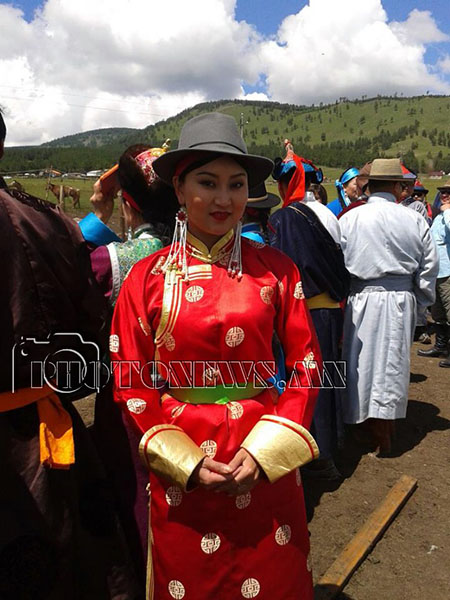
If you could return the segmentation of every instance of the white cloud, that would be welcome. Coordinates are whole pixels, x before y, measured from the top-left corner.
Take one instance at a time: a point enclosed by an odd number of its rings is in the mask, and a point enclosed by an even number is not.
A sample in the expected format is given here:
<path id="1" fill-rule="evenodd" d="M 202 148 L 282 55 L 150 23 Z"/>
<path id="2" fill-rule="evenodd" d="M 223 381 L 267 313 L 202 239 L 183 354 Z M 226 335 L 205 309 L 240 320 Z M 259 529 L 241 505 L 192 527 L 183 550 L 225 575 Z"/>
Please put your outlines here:
<path id="1" fill-rule="evenodd" d="M 392 30 L 403 43 L 413 43 L 418 44 L 447 41 L 450 39 L 448 35 L 440 31 L 433 18 L 430 11 L 421 11 L 415 8 L 409 15 L 405 22 L 392 22 L 390 26 Z"/>
<path id="2" fill-rule="evenodd" d="M 172 0 L 160 3 L 135 0 L 47 0 L 32 22 L 26 23 L 21 12 L 8 5 L 0 4 L 0 21 L 3 27 L 0 42 L 0 104 L 6 108 L 9 144 L 37 143 L 84 129 L 114 126 L 143 127 L 204 100 L 240 97 L 242 81 L 253 83 L 258 80 L 259 70 L 257 47 L 259 36 L 250 25 L 234 18 L 235 0 Z"/>
<path id="3" fill-rule="evenodd" d="M 450 74 L 450 55 L 447 54 L 442 58 L 438 61 L 437 65 L 438 71 L 439 69 L 442 73 L 449 74 Z"/>
<path id="4" fill-rule="evenodd" d="M 274 100 L 301 104 L 322 101 L 331 101 L 342 96 L 355 97 L 363 94 L 373 96 L 401 91 L 407 95 L 423 93 L 428 90 L 444 93 L 450 93 L 450 85 L 431 72 L 424 60 L 425 44 L 448 39 L 437 27 L 429 11 L 413 10 L 405 23 L 388 23 L 387 15 L 380 0 L 312 0 L 298 14 L 289 16 L 281 25 L 276 40 L 269 41 L 262 45 L 261 56 L 266 69 L 268 92 Z"/>
<path id="5" fill-rule="evenodd" d="M 429 11 L 413 10 L 404 23 L 390 22 L 380 0 L 310 0 L 309 5 L 284 20 L 275 39 L 263 39 L 253 27 L 235 18 L 236 0 L 167 0 L 163 2 L 134 0 L 46 0 L 31 23 L 27 23 L 22 12 L 0 1 L 0 106 L 6 109 L 9 145 L 38 143 L 83 130 L 117 126 L 144 127 L 202 101 L 229 98 L 265 99 L 302 104 L 368 94 L 402 92 L 407 95 L 426 91 L 450 93 L 450 87 L 442 76 L 450 72 L 450 57 L 443 57 L 433 69 L 427 67 L 424 57 L 428 44 L 446 41 L 449 37 L 440 31 Z M 243 86 L 256 90 L 246 95 Z"/>

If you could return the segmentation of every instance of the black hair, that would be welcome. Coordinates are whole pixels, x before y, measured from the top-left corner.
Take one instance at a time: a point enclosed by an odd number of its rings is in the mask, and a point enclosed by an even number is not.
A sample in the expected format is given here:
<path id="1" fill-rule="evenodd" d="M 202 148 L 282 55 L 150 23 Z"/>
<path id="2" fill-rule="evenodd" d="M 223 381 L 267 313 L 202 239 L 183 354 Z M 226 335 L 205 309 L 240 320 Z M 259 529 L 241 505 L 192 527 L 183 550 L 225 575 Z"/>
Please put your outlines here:
<path id="1" fill-rule="evenodd" d="M 305 191 L 308 191 L 311 184 L 316 182 L 316 174 L 311 171 L 304 171 L 305 183 Z M 296 169 L 293 168 L 279 178 L 279 181 L 288 185 L 292 178 L 294 174 Z"/>
<path id="2" fill-rule="evenodd" d="M 312 183 L 317 183 L 317 176 L 315 172 L 311 171 L 305 171 L 305 191 L 308 191 Z"/>
<path id="3" fill-rule="evenodd" d="M 296 167 L 292 167 L 290 170 L 283 174 L 279 177 L 278 181 L 282 183 L 282 184 L 289 185 L 290 182 L 296 170 Z"/>
<path id="4" fill-rule="evenodd" d="M 232 155 L 218 152 L 208 152 L 208 154 L 203 156 L 197 160 L 189 164 L 179 175 L 179 181 L 182 182 L 184 181 L 186 176 L 191 172 L 219 158 L 224 157 L 229 157 L 240 165 L 246 172 L 248 175 L 248 166 L 244 164 L 239 160 L 239 156 Z"/>
<path id="5" fill-rule="evenodd" d="M 321 184 L 314 183 L 310 185 L 310 190 L 314 192 L 317 192 L 321 200 L 322 204 L 327 205 L 328 201 L 328 195 L 325 187 Z"/>
<path id="6" fill-rule="evenodd" d="M 179 204 L 173 188 L 157 177 L 151 184 L 149 184 L 141 168 L 135 159 L 136 156 L 151 148 L 150 146 L 140 144 L 129 147 L 119 158 L 118 178 L 121 188 L 131 195 L 133 199 L 139 207 L 146 222 L 155 225 L 160 224 L 165 226 L 167 230 L 167 235 L 171 236 L 175 222 L 175 216 L 179 208 Z"/>
<path id="7" fill-rule="evenodd" d="M 0 110 L 0 142 L 4 141 L 6 137 L 6 126 L 3 117 L 1 109 Z"/>
<path id="8" fill-rule="evenodd" d="M 247 205 L 245 212 L 246 215 L 251 218 L 252 221 L 260 225 L 262 230 L 262 234 L 266 244 L 269 244 L 268 227 L 268 223 L 271 211 L 271 208 L 262 208 L 252 207 Z"/>

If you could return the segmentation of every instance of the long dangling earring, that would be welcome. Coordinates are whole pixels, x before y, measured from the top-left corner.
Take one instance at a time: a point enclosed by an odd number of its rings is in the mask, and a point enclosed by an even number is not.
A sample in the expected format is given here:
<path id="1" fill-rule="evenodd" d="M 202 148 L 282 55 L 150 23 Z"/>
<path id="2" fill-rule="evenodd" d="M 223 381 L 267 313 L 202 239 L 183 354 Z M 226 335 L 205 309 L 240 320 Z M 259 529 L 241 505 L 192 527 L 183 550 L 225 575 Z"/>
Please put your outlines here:
<path id="1" fill-rule="evenodd" d="M 229 275 L 233 278 L 236 276 L 239 281 L 242 277 L 242 264 L 241 247 L 241 243 L 242 223 L 243 222 L 239 221 L 236 227 L 234 244 L 231 252 L 227 270 Z"/>
<path id="2" fill-rule="evenodd" d="M 161 270 L 166 273 L 168 271 L 174 272 L 174 275 L 178 270 L 182 275 L 184 280 L 188 282 L 187 255 L 186 250 L 187 228 L 187 213 L 185 207 L 181 207 L 176 215 L 175 228 L 169 253 L 166 261 Z"/>

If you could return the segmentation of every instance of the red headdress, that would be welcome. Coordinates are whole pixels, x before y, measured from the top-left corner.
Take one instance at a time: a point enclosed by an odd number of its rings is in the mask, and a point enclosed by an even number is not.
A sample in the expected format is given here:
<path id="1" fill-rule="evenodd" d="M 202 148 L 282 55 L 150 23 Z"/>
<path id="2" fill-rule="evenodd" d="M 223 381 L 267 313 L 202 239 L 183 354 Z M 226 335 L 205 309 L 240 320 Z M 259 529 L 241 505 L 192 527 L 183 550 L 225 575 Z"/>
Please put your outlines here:
<path id="1" fill-rule="evenodd" d="M 288 139 L 284 139 L 284 144 L 286 151 L 286 157 L 274 168 L 274 179 L 279 180 L 282 175 L 289 172 L 293 169 L 295 169 L 288 186 L 283 203 L 283 208 L 294 202 L 303 200 L 305 196 L 305 170 L 316 173 L 317 180 L 318 184 L 322 181 L 323 177 L 321 170 L 316 167 L 311 161 L 295 154 L 292 143 Z M 278 185 L 280 191 L 280 182 Z"/>

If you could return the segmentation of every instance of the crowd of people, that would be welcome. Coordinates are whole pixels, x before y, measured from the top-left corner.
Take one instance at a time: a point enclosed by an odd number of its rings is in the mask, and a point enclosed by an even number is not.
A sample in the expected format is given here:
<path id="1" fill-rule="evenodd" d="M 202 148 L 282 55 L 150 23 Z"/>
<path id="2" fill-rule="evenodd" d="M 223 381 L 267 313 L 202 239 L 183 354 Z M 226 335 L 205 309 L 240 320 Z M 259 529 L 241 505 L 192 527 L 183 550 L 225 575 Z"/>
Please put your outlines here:
<path id="1" fill-rule="evenodd" d="M 8 188 L 0 178 L 0 215 L 4 252 L 8 254 L 0 315 L 3 325 L 0 406 L 1 456 L 4 480 L 0 492 L 0 597 L 6 600 L 110 600 L 244 598 L 313 600 L 313 587 L 303 480 L 342 480 L 336 461 L 347 434 L 382 457 L 391 452 L 395 421 L 406 416 L 412 340 L 417 327 L 427 333 L 430 306 L 437 342 L 419 355 L 442 358 L 440 366 L 449 367 L 450 266 L 450 180 L 443 185 L 432 212 L 426 202 L 427 191 L 399 159 L 377 158 L 360 169 L 350 166 L 336 181 L 337 198 L 328 204 L 322 170 L 296 152 L 289 140 L 285 140 L 285 156 L 275 159 L 249 154 L 233 117 L 210 112 L 186 121 L 176 150 L 139 145 L 126 149 L 115 168 L 93 185 L 92 212 L 78 224 L 47 202 Z M 87 430 L 71 402 L 96 390 L 94 426 Z M 122 241 L 108 225 L 118 195 L 129 238 Z M 94 367 L 74 385 L 67 353 Z M 278 184 L 279 196 L 267 192 L 265 182 L 271 176 Z M 0 157 L 7 131 L 0 113 Z"/>

